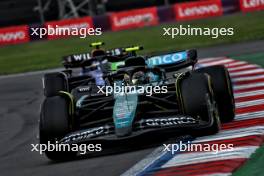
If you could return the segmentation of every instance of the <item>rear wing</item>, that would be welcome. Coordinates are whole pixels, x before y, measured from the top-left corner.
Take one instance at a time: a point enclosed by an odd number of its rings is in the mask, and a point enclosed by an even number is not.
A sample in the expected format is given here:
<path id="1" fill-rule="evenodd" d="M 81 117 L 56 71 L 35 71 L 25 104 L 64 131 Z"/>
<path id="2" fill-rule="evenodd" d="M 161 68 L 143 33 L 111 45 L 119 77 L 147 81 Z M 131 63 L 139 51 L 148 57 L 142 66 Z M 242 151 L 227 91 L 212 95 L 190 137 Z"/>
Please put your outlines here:
<path id="1" fill-rule="evenodd" d="M 123 61 L 124 59 L 124 57 L 123 48 L 114 48 L 116 49 L 108 50 L 106 51 L 106 55 L 104 56 L 99 56 L 93 57 L 92 58 L 91 53 L 86 53 L 74 54 L 66 56 L 65 55 L 62 59 L 62 63 L 65 68 L 75 68 L 82 67 L 83 65 L 83 63 L 88 63 L 91 61 L 92 63 L 93 59 L 95 61 L 104 57 L 110 61 L 108 62 L 116 62 Z"/>
<path id="2" fill-rule="evenodd" d="M 74 68 L 81 67 L 81 63 L 84 61 L 89 60 L 92 58 L 90 53 L 82 53 L 80 54 L 74 54 L 66 56 L 63 57 L 63 59 L 62 64 L 63 64 L 65 68 Z"/>
<path id="3" fill-rule="evenodd" d="M 184 68 L 190 66 L 194 66 L 197 62 L 197 51 L 193 49 L 193 50 L 180 51 L 167 53 L 165 54 L 153 55 L 145 57 L 145 60 L 146 66 L 150 67 L 158 67 L 162 68 L 166 71 L 176 71 L 182 68 Z M 125 61 L 122 61 L 118 62 L 112 62 L 111 65 L 111 70 L 115 71 L 116 70 L 119 68 L 124 66 L 125 65 Z"/>
<path id="4" fill-rule="evenodd" d="M 141 50 L 144 48 L 142 47 L 137 46 L 133 46 L 131 47 L 126 47 L 116 48 L 108 50 L 106 50 L 106 53 L 105 58 L 108 59 L 109 62 L 114 63 L 118 62 L 123 61 L 128 57 L 134 55 L 136 51 Z M 88 63 L 90 59 L 90 61 L 102 58 L 101 56 L 99 57 L 93 57 L 92 58 L 91 53 L 82 53 L 78 54 L 74 54 L 66 56 L 63 57 L 62 64 L 63 64 L 65 68 L 73 68 L 82 67 L 84 62 Z M 89 46 L 93 47 L 97 47 L 103 45 L 103 43 L 101 42 L 95 42 L 97 43 L 93 43 Z"/>

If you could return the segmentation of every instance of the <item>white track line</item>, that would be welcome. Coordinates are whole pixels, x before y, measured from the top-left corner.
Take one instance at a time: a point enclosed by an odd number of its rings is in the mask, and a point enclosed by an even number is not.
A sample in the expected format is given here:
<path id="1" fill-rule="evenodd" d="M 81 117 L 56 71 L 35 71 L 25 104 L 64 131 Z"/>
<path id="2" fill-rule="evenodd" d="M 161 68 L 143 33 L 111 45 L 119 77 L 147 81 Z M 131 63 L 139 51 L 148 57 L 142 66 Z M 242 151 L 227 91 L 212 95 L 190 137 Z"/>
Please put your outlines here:
<path id="1" fill-rule="evenodd" d="M 249 88 L 260 87 L 264 86 L 264 82 L 258 82 L 260 83 L 255 83 L 242 85 L 235 86 L 237 85 L 233 86 L 234 90 L 238 90 L 245 89 Z"/>
<path id="2" fill-rule="evenodd" d="M 260 75 L 256 76 L 251 76 L 238 78 L 234 78 L 233 77 L 232 82 L 243 81 L 249 81 L 253 80 L 260 79 L 264 78 L 264 75 Z"/>
<path id="3" fill-rule="evenodd" d="M 142 172 L 144 170 L 152 164 L 159 158 L 166 154 L 166 152 L 163 152 L 164 148 L 165 147 L 161 146 L 159 147 L 158 147 L 152 152 L 143 159 L 141 160 L 128 170 L 124 173 L 120 175 L 123 176 L 135 176 Z"/>
<path id="4" fill-rule="evenodd" d="M 233 76 L 241 76 L 253 73 L 264 73 L 264 69 L 262 68 L 257 68 L 259 69 L 254 69 L 240 72 L 230 73 L 231 78 Z"/>
<path id="5" fill-rule="evenodd" d="M 225 66 L 228 68 L 230 67 L 244 65 L 245 64 L 249 64 L 247 62 L 243 61 L 237 61 L 235 62 L 226 64 Z"/>
<path id="6" fill-rule="evenodd" d="M 254 91 L 250 91 L 242 93 L 238 93 L 234 95 L 235 98 L 239 98 L 251 96 L 263 95 L 264 93 L 264 89 L 262 90 Z"/>
<path id="7" fill-rule="evenodd" d="M 260 68 L 260 67 L 256 65 L 252 65 L 250 64 L 248 65 L 240 66 L 232 68 L 229 68 L 228 71 L 234 71 L 242 69 L 253 69 Z"/>
<path id="8" fill-rule="evenodd" d="M 230 173 L 216 173 L 212 174 L 202 174 L 205 176 L 229 176 L 233 174 Z M 201 174 L 200 176 L 202 176 Z"/>
<path id="9" fill-rule="evenodd" d="M 252 106 L 259 105 L 263 104 L 263 110 L 264 108 L 264 99 L 260 99 L 258 100 L 244 101 L 243 102 L 235 103 L 236 108 L 240 108 Z"/>
<path id="10" fill-rule="evenodd" d="M 264 118 L 264 110 L 262 111 L 254 112 L 250 112 L 239 114 L 238 113 L 235 117 L 235 121 L 244 120 L 252 119 L 257 118 Z"/>
<path id="11" fill-rule="evenodd" d="M 225 59 L 223 60 L 215 61 L 207 63 L 201 63 L 202 66 L 207 66 L 205 67 L 210 66 L 223 64 L 226 64 L 235 61 L 232 59 Z"/>

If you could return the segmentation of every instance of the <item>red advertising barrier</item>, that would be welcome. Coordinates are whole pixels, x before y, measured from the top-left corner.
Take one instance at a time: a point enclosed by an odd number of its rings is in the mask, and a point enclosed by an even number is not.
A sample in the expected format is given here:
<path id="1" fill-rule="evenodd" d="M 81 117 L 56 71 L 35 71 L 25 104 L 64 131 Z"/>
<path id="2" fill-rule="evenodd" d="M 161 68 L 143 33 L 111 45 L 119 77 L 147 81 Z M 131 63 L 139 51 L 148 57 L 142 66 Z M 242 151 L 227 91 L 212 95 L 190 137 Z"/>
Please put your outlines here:
<path id="1" fill-rule="evenodd" d="M 252 11 L 260 10 L 264 10 L 264 0 L 240 0 L 240 7 L 241 11 L 247 12 Z"/>
<path id="2" fill-rule="evenodd" d="M 24 26 L 18 26 L 2 28 L 0 30 L 0 45 L 14 44 L 28 42 L 30 39 L 28 30 L 28 26 L 26 25 L 22 25 Z"/>
<path id="3" fill-rule="evenodd" d="M 153 25 L 157 25 L 159 22 L 158 18 L 157 9 L 156 7 L 153 7 L 149 8 L 139 9 L 127 11 L 122 12 L 112 13 L 110 17 L 111 29 L 114 31 L 128 29 L 140 27 Z"/>
<path id="4" fill-rule="evenodd" d="M 223 15 L 223 10 L 221 0 L 205 0 L 201 1 L 192 2 L 175 4 L 174 9 L 175 15 L 177 20 L 190 20 L 194 19 L 210 17 L 215 16 L 219 16 Z"/>
<path id="5" fill-rule="evenodd" d="M 95 29 L 93 27 L 93 22 L 91 17 L 82 17 L 84 18 L 69 19 L 57 21 L 46 22 L 45 25 L 45 26 L 47 30 L 47 38 L 50 39 L 54 39 L 66 37 L 74 35 L 80 35 L 81 31 L 80 29 L 86 29 L 88 30 L 84 32 L 89 32 L 94 33 L 95 31 Z"/>

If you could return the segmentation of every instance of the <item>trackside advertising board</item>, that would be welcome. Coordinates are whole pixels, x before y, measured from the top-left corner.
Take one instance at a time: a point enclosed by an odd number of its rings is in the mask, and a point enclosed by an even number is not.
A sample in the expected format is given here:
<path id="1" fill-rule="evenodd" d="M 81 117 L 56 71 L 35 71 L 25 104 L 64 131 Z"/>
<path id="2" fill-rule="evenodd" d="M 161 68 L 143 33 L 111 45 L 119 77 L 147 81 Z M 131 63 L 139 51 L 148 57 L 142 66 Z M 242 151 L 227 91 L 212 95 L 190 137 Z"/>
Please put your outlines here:
<path id="1" fill-rule="evenodd" d="M 92 32 L 94 32 L 91 30 L 95 30 L 93 27 L 93 22 L 91 17 L 84 17 L 82 18 L 68 19 L 64 20 L 47 22 L 45 23 L 45 27 L 48 31 L 49 29 L 49 34 L 47 34 L 47 38 L 50 39 L 54 39 L 61 38 L 69 36 L 68 33 L 69 33 L 68 31 L 64 31 L 64 29 L 70 29 L 71 31 L 72 36 L 75 32 L 79 36 L 82 31 L 79 29 L 86 29 Z M 83 32 L 87 32 L 88 31 L 83 31 Z M 56 29 L 56 33 L 55 31 Z"/>
<path id="2" fill-rule="evenodd" d="M 176 19 L 177 20 L 189 20 L 201 18 L 211 17 L 215 16 L 219 16 L 223 15 L 223 9 L 222 5 L 221 0 L 202 0 L 204 1 L 199 1 L 183 3 L 179 3 L 174 5 L 174 11 Z"/>
<path id="3" fill-rule="evenodd" d="M 240 10 L 244 12 L 254 11 L 259 10 L 264 10 L 264 0 L 240 0 Z"/>
<path id="4" fill-rule="evenodd" d="M 15 44 L 20 43 L 24 43 L 29 41 L 30 39 L 28 29 L 29 31 L 29 27 L 26 25 L 22 25 L 24 26 L 18 26 L 2 28 L 0 30 L 0 45 Z"/>
<path id="5" fill-rule="evenodd" d="M 134 28 L 146 26 L 157 25 L 159 22 L 158 18 L 157 9 L 156 7 L 153 7 L 149 8 L 139 9 L 127 11 L 119 12 L 110 14 L 111 29 L 114 31 L 115 31 Z"/>

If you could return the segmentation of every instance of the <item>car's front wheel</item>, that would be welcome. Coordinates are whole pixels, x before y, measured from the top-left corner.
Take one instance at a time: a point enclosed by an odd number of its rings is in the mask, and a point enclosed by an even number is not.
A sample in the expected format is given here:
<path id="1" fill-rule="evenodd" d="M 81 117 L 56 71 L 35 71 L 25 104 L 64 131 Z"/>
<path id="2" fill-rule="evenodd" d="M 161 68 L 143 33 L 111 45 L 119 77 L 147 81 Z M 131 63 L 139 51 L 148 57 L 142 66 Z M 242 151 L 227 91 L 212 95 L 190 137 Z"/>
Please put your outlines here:
<path id="1" fill-rule="evenodd" d="M 53 73 L 48 73 L 44 75 L 43 80 L 44 95 L 47 97 L 50 97 L 59 95 L 59 92 L 62 91 L 66 91 L 68 90 L 67 75 L 61 72 L 55 72 Z"/>
<path id="2" fill-rule="evenodd" d="M 47 97 L 42 104 L 41 109 L 40 117 L 39 132 L 40 144 L 49 145 L 49 144 L 54 145 L 58 144 L 57 142 L 61 139 L 67 134 L 71 131 L 71 128 L 69 112 L 69 103 L 66 98 L 65 98 L 61 96 L 55 96 L 53 97 Z M 55 150 L 51 151 L 46 150 L 45 153 L 48 158 L 52 160 L 61 160 L 70 159 L 75 156 L 76 156 L 77 152 L 67 151 L 59 151 Z"/>
<path id="3" fill-rule="evenodd" d="M 219 115 L 222 122 L 229 122 L 233 120 L 235 116 L 235 104 L 232 86 L 231 80 L 228 72 L 226 68 L 222 65 L 216 65 L 218 66 L 213 66 L 201 68 L 197 70 L 197 72 L 202 73 L 206 73 L 210 75 L 211 77 L 213 88 L 215 95 L 219 111 Z"/>
<path id="4" fill-rule="evenodd" d="M 220 129 L 221 123 L 219 119 L 218 112 L 218 110 L 215 104 L 214 94 L 212 89 L 211 88 L 211 84 L 210 77 L 211 76 L 200 73 L 191 72 L 188 76 L 184 77 L 180 82 L 180 94 L 177 96 L 181 99 L 177 101 L 181 102 L 180 103 L 182 112 L 187 115 L 200 119 L 203 121 L 207 122 L 212 121 L 212 124 L 207 128 L 202 129 L 198 132 L 195 134 L 204 135 L 213 134 L 217 133 Z"/>

